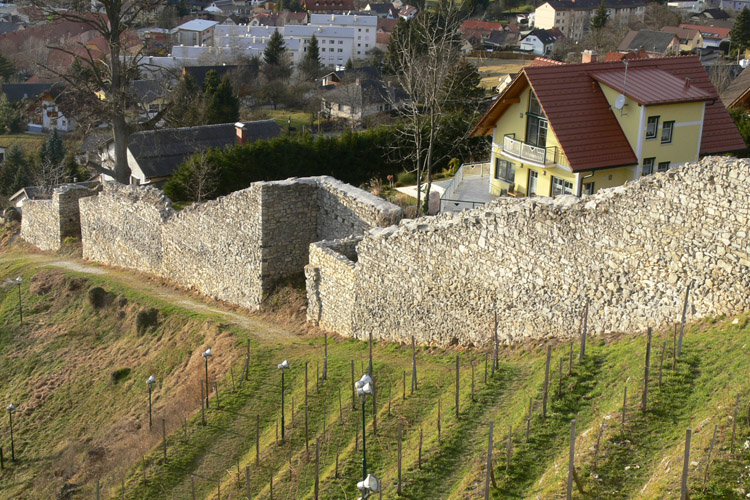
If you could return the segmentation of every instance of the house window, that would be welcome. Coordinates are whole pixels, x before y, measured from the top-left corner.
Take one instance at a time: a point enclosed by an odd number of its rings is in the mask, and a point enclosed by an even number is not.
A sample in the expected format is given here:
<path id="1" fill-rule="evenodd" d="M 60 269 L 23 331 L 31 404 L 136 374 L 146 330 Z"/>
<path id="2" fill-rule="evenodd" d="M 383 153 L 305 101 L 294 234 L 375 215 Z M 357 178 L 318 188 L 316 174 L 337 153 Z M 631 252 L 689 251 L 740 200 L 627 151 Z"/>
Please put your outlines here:
<path id="1" fill-rule="evenodd" d="M 566 180 L 558 177 L 552 176 L 551 196 L 556 196 L 566 194 L 573 194 L 573 186 L 572 182 Z"/>
<path id="2" fill-rule="evenodd" d="M 588 183 L 584 183 L 583 186 L 583 194 L 586 195 L 592 195 L 594 194 L 595 184 L 594 182 L 590 182 Z"/>
<path id="3" fill-rule="evenodd" d="M 514 164 L 508 161 L 499 158 L 496 159 L 495 178 L 511 184 L 514 184 L 515 172 Z"/>
<path id="4" fill-rule="evenodd" d="M 670 163 L 671 162 L 667 161 L 665 162 L 659 162 L 657 167 L 657 171 L 660 172 L 665 172 L 669 169 Z"/>
<path id="5" fill-rule="evenodd" d="M 643 161 L 641 176 L 649 175 L 653 174 L 654 170 L 654 168 L 655 158 L 651 157 L 652 158 L 644 158 Z"/>
<path id="6" fill-rule="evenodd" d="M 659 120 L 659 116 L 653 116 L 648 118 L 647 126 L 646 131 L 646 139 L 655 139 L 657 136 L 658 124 Z"/>
<path id="7" fill-rule="evenodd" d="M 528 117 L 526 143 L 541 147 L 546 147 L 547 128 L 548 124 L 546 119 L 537 116 L 529 115 Z"/>
<path id="8" fill-rule="evenodd" d="M 543 116 L 543 112 L 540 103 L 536 97 L 534 92 L 530 92 L 529 110 L 528 111 L 529 113 L 540 116 Z"/>
<path id="9" fill-rule="evenodd" d="M 339 48 L 338 51 L 339 53 L 343 52 L 343 49 Z"/>
<path id="10" fill-rule="evenodd" d="M 672 138 L 674 125 L 674 121 L 666 121 L 663 123 L 661 143 L 664 144 L 668 144 L 672 142 Z"/>

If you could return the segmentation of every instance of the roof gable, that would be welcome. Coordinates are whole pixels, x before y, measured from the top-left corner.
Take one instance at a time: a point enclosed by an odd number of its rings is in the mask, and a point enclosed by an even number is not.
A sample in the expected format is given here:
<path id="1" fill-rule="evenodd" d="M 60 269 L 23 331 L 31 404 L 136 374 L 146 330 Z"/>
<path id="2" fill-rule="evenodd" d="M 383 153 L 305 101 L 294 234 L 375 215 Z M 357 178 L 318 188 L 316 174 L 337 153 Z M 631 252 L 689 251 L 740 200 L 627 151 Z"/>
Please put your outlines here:
<path id="1" fill-rule="evenodd" d="M 602 91 L 592 75 L 611 71 L 623 71 L 623 62 L 611 62 L 562 65 L 532 65 L 524 68 L 521 72 L 482 116 L 471 130 L 471 135 L 484 135 L 492 131 L 497 120 L 505 111 L 509 105 L 507 98 L 516 97 L 528 84 L 532 87 L 574 171 L 637 163 L 636 159 Z M 696 56 L 680 56 L 663 58 L 637 59 L 629 61 L 629 70 L 642 68 L 659 69 L 681 82 L 690 77 L 691 85 L 705 94 L 700 100 L 707 100 L 704 117 L 700 155 L 745 149 L 745 145 L 731 118 L 720 101 L 707 73 Z"/>

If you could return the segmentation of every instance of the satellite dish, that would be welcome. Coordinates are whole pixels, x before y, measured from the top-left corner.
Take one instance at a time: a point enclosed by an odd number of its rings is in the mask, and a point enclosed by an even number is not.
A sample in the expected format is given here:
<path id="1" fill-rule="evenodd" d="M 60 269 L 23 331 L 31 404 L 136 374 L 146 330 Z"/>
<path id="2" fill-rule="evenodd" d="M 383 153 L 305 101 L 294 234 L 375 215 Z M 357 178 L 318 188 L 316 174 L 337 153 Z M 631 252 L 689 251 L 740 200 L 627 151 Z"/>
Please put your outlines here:
<path id="1" fill-rule="evenodd" d="M 626 100 L 626 98 L 624 94 L 619 94 L 621 95 L 618 95 L 615 101 L 615 108 L 619 110 L 620 110 L 624 107 Z"/>

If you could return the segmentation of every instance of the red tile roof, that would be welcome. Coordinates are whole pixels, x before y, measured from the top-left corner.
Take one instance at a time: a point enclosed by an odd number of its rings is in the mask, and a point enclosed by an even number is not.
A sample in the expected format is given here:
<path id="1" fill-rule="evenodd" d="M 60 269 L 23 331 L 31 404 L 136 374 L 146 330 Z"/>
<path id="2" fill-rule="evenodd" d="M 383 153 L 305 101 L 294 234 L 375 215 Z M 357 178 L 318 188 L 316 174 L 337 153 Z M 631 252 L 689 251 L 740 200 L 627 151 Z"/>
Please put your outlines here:
<path id="1" fill-rule="evenodd" d="M 618 52 L 607 52 L 605 56 L 605 62 L 626 60 L 648 58 L 650 57 L 644 49 L 639 49 L 638 51 Z"/>
<path id="2" fill-rule="evenodd" d="M 469 30 L 481 30 L 486 31 L 503 30 L 503 25 L 498 22 L 493 22 L 474 20 L 465 20 L 461 25 L 459 29 L 460 31 Z"/>
<path id="3" fill-rule="evenodd" d="M 623 69 L 616 71 L 611 70 L 593 73 L 592 78 L 626 95 L 642 105 L 651 105 L 712 100 L 712 96 L 694 85 L 688 80 L 682 80 L 658 68 L 637 68 L 629 71 Z"/>
<path id="4" fill-rule="evenodd" d="M 688 24 L 680 24 L 679 27 L 685 29 L 696 30 L 700 32 L 704 38 L 715 39 L 721 39 L 728 38 L 732 28 L 702 25 Z"/>
<path id="5" fill-rule="evenodd" d="M 496 122 L 512 101 L 508 99 L 518 96 L 527 84 L 532 87 L 568 159 L 573 171 L 583 171 L 591 169 L 636 164 L 637 160 L 603 93 L 593 77 L 613 70 L 618 73 L 623 69 L 621 61 L 596 63 L 561 65 L 543 65 L 535 64 L 524 68 L 521 72 L 482 116 L 471 130 L 471 135 L 485 135 L 493 129 Z M 744 149 L 745 145 L 731 118 L 720 101 L 707 73 L 696 56 L 673 57 L 630 60 L 629 70 L 645 68 L 662 70 L 681 82 L 687 77 L 691 77 L 691 85 L 705 93 L 711 100 L 706 103 L 700 154 L 708 154 Z"/>

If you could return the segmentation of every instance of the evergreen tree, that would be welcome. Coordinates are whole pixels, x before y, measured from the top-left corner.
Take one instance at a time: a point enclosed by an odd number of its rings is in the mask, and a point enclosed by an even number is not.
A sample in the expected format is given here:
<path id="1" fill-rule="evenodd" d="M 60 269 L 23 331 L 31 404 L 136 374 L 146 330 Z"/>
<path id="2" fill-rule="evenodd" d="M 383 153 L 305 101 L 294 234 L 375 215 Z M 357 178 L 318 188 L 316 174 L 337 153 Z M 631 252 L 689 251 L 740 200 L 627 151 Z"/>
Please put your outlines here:
<path id="1" fill-rule="evenodd" d="M 203 84 L 202 89 L 204 95 L 212 95 L 217 89 L 220 83 L 217 72 L 215 70 L 211 70 L 206 73 Z"/>
<path id="2" fill-rule="evenodd" d="M 0 79 L 5 81 L 9 81 L 12 76 L 16 73 L 16 69 L 12 62 L 10 61 L 1 54 L 0 55 Z"/>
<path id="3" fill-rule="evenodd" d="M 286 50 L 283 37 L 279 31 L 275 30 L 269 39 L 268 43 L 264 51 L 264 62 L 268 65 L 279 66 L 283 63 Z"/>
<path id="4" fill-rule="evenodd" d="M 50 165 L 60 165 L 65 158 L 65 153 L 63 141 L 59 136 L 57 129 L 53 129 L 46 142 L 42 146 L 40 152 L 40 162 Z"/>
<path id="5" fill-rule="evenodd" d="M 213 94 L 209 96 L 205 95 L 206 103 L 206 118 L 205 123 L 209 124 L 224 123 L 233 123 L 239 120 L 239 101 L 233 92 L 233 90 L 228 78 L 224 78 L 218 86 Z"/>
<path id="6" fill-rule="evenodd" d="M 603 0 L 599 6 L 591 22 L 591 30 L 600 30 L 605 27 L 609 16 L 607 8 L 605 4 L 604 0 Z"/>
<path id="7" fill-rule="evenodd" d="M 312 36 L 305 55 L 301 63 L 300 68 L 305 75 L 306 79 L 313 80 L 319 76 L 321 66 L 319 58 L 319 47 L 317 38 L 314 33 Z"/>
<path id="8" fill-rule="evenodd" d="M 734 26 L 731 31 L 731 39 L 734 46 L 741 50 L 744 49 L 750 48 L 750 11 L 746 6 L 737 16 Z"/>
<path id="9" fill-rule="evenodd" d="M 170 104 L 169 109 L 165 117 L 165 121 L 172 127 L 183 127 L 200 125 L 203 113 L 202 106 L 203 102 L 202 97 L 197 84 L 190 74 L 185 73 L 170 95 Z"/>
<path id="10" fill-rule="evenodd" d="M 354 68 L 353 62 L 351 58 L 349 58 L 345 66 L 345 70 L 350 70 Z"/>
<path id="11" fill-rule="evenodd" d="M 20 115 L 16 108 L 10 103 L 5 94 L 0 94 L 0 134 L 5 133 L 14 133 L 18 131 L 20 127 Z"/>
<path id="12" fill-rule="evenodd" d="M 5 196 L 9 196 L 28 183 L 24 182 L 28 179 L 28 165 L 24 154 L 18 145 L 14 144 L 7 151 L 4 163 L 0 168 L 0 195 Z"/>

